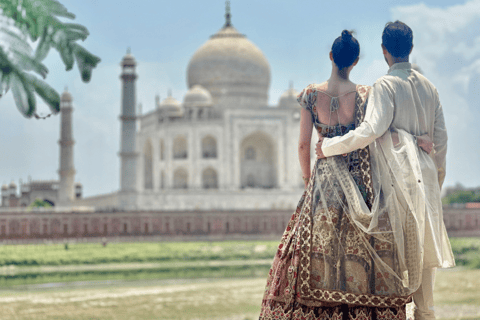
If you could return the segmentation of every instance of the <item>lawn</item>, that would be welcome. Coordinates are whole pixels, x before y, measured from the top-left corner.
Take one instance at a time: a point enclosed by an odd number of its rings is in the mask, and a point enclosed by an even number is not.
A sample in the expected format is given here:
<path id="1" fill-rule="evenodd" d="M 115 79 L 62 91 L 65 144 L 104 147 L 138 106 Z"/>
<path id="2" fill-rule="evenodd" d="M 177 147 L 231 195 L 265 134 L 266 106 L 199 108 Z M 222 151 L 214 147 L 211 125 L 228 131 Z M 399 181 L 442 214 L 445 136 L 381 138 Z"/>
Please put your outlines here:
<path id="1" fill-rule="evenodd" d="M 0 245 L 0 266 L 13 265 L 20 266 L 67 265 L 142 262 L 152 262 L 214 260 L 244 260 L 273 258 L 279 241 L 219 241 L 217 242 L 156 242 L 126 243 L 109 243 L 105 248 L 99 243 L 70 243 L 66 251 L 64 244 L 4 245 Z"/>
<path id="2" fill-rule="evenodd" d="M 180 279 L 209 278 L 253 277 L 265 275 L 269 269 L 271 261 L 277 249 L 278 241 L 218 241 L 216 242 L 157 242 L 127 243 L 109 243 L 105 248 L 99 243 L 70 243 L 66 251 L 64 244 L 6 245 L 0 246 L 0 288 L 11 287 L 16 285 L 37 284 L 43 283 L 100 280 Z M 468 269 L 480 269 L 480 238 L 452 238 L 451 243 L 458 265 Z"/>

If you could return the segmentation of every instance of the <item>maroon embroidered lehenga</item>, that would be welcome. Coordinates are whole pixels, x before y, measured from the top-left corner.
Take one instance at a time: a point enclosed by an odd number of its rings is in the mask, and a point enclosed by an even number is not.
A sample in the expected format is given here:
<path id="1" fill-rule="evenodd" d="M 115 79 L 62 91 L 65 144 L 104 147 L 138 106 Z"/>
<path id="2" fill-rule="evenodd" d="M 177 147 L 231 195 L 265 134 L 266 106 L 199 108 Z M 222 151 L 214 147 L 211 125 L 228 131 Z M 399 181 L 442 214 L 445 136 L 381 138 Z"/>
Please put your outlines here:
<path id="1" fill-rule="evenodd" d="M 394 275 L 401 273 L 404 267 L 399 262 L 388 214 L 380 215 L 373 229 L 370 222 L 366 224 L 370 226 L 369 232 L 364 232 L 360 217 L 353 221 L 356 200 L 352 195 L 357 191 L 367 207 L 371 209 L 374 195 L 371 177 L 369 147 L 352 152 L 346 156 L 338 156 L 316 161 L 309 183 L 285 230 L 269 273 L 261 310 L 260 319 L 268 320 L 273 319 L 406 319 L 405 306 L 411 299 L 410 292 L 405 291 L 401 278 Z M 347 125 L 326 126 L 319 122 L 314 108 L 318 92 L 315 85 L 310 85 L 299 96 L 299 103 L 311 112 L 315 128 L 322 136 L 331 137 L 344 134 L 359 125 L 363 120 L 367 95 L 369 86 L 357 86 L 354 123 Z"/>

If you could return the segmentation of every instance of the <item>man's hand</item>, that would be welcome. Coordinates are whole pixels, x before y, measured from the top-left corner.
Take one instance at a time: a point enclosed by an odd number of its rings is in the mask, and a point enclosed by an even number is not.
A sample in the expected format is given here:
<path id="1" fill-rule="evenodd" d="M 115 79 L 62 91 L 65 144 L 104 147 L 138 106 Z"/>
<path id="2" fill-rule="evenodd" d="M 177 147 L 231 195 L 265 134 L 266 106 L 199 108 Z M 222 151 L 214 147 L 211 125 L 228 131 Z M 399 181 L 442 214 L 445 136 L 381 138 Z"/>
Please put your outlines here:
<path id="1" fill-rule="evenodd" d="M 321 148 L 322 146 L 324 137 L 322 136 L 320 136 L 319 140 L 316 145 L 315 150 L 317 157 L 317 159 L 321 159 L 326 158 L 323 153 Z"/>
<path id="2" fill-rule="evenodd" d="M 430 154 L 434 147 L 434 144 L 430 137 L 426 134 L 425 134 L 421 136 L 417 136 L 417 145 L 426 152 L 428 153 L 426 154 Z"/>

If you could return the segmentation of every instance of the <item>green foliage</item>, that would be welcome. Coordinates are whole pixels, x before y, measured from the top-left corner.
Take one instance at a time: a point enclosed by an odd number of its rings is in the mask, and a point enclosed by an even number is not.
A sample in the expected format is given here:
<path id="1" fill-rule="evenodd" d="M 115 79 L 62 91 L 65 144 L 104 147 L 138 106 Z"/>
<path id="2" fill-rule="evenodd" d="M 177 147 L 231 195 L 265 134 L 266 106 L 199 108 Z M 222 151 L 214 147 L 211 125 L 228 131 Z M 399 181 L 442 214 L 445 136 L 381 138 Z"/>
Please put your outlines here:
<path id="1" fill-rule="evenodd" d="M 277 249 L 278 241 L 226 241 L 224 242 L 170 242 L 148 243 L 110 243 L 104 248 L 101 243 L 85 243 L 69 244 L 69 250 L 65 250 L 63 244 L 45 245 L 8 245 L 0 246 L 0 266 L 10 265 L 25 266 L 56 265 L 70 265 L 116 263 L 141 262 L 201 261 L 224 260 L 247 260 L 272 259 Z"/>
<path id="2" fill-rule="evenodd" d="M 90 82 L 92 71 L 100 61 L 98 57 L 92 54 L 76 42 L 80 40 L 85 40 L 89 34 L 88 30 L 82 25 L 63 22 L 60 18 L 74 19 L 75 15 L 71 13 L 61 4 L 56 0 L 0 0 L 0 79 L 0 97 L 11 88 L 17 107 L 24 117 L 29 118 L 33 116 L 38 117 L 36 113 L 36 102 L 35 93 L 41 97 L 49 107 L 53 115 L 60 111 L 60 95 L 44 81 L 38 78 L 30 72 L 35 73 L 45 79 L 48 72 L 47 68 L 42 63 L 52 47 L 59 53 L 67 71 L 71 70 L 76 60 L 83 82 Z M 36 47 L 33 51 L 31 44 L 35 43 Z"/>
<path id="3" fill-rule="evenodd" d="M 456 264 L 461 266 L 465 266 L 472 269 L 480 269 L 480 238 L 450 238 L 453 253 L 455 257 Z"/>
<path id="4" fill-rule="evenodd" d="M 442 199 L 442 203 L 446 205 L 456 203 L 478 202 L 480 202 L 480 194 L 475 194 L 474 191 L 466 190 L 460 190 L 450 194 Z"/>
<path id="5" fill-rule="evenodd" d="M 30 208 L 47 208 L 52 207 L 52 205 L 46 201 L 42 200 L 38 198 L 37 198 L 27 207 Z"/>

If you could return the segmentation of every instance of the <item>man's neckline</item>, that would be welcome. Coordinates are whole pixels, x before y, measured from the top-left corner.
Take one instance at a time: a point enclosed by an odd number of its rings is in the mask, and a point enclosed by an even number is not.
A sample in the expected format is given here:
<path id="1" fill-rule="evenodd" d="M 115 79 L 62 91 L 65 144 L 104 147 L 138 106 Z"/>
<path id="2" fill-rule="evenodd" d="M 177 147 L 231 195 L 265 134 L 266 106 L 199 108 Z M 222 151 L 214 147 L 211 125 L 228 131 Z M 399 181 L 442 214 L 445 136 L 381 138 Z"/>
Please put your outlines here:
<path id="1" fill-rule="evenodd" d="M 392 71 L 402 69 L 410 69 L 412 68 L 412 64 L 409 62 L 399 62 L 401 63 L 396 63 L 391 66 L 388 71 L 388 73 L 389 75 Z"/>

